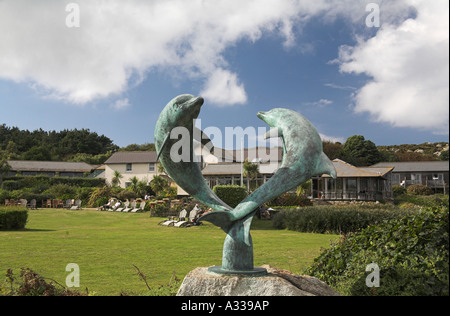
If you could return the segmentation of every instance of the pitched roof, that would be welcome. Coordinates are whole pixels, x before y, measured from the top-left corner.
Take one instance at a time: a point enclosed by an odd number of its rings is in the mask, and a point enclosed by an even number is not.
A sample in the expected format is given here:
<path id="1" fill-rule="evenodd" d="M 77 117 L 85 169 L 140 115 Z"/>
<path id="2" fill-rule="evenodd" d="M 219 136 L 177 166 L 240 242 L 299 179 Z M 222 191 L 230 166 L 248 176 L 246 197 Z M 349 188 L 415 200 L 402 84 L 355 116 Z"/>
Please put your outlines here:
<path id="1" fill-rule="evenodd" d="M 449 172 L 449 161 L 423 161 L 421 162 L 382 162 L 374 165 L 371 167 L 384 167 L 389 166 L 394 168 L 393 172 Z"/>
<path id="2" fill-rule="evenodd" d="M 18 171 L 41 172 L 74 172 L 81 173 L 91 172 L 95 167 L 86 163 L 82 162 L 66 162 L 44 161 L 8 161 L 12 171 Z"/>
<path id="3" fill-rule="evenodd" d="M 337 176 L 341 178 L 356 177 L 383 177 L 394 168 L 390 167 L 356 167 L 339 159 L 334 159 L 332 162 L 337 172 Z M 323 177 L 329 177 L 329 175 L 323 175 Z"/>
<path id="4" fill-rule="evenodd" d="M 112 155 L 105 163 L 106 164 L 114 164 L 135 163 L 156 163 L 157 161 L 157 155 L 156 151 L 147 151 L 145 152 L 117 152 Z"/>

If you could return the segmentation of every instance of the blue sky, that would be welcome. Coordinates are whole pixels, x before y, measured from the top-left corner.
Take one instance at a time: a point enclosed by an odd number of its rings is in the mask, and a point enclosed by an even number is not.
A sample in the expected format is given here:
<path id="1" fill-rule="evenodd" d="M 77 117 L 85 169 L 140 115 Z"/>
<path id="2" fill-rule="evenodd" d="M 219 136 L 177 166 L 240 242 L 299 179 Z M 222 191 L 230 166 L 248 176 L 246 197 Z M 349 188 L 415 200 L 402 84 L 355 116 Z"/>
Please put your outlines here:
<path id="1" fill-rule="evenodd" d="M 154 127 L 159 114 L 168 101 L 180 94 L 189 93 L 206 97 L 200 115 L 202 127 L 215 126 L 224 131 L 225 127 L 266 127 L 256 116 L 257 112 L 283 107 L 298 111 L 313 123 L 324 138 L 343 142 L 352 135 L 361 135 L 379 145 L 448 141 L 448 85 L 448 1 L 444 0 L 352 1 L 217 0 L 109 1 L 65 1 L 1 0 L 0 6 L 0 123 L 25 129 L 61 130 L 86 128 L 109 137 L 119 146 L 153 142 Z M 366 6 L 370 2 L 379 6 L 380 27 L 368 27 Z M 79 14 L 79 27 L 67 27 L 66 18 L 72 14 Z M 65 10 L 71 2 L 79 11 Z"/>

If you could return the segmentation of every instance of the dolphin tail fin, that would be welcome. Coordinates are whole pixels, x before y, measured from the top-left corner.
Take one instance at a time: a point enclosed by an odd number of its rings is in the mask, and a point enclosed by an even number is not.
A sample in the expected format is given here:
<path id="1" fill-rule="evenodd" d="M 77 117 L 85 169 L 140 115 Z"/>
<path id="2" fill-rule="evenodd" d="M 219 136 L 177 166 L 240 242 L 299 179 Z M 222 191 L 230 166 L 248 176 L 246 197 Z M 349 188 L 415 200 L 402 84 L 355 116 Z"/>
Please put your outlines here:
<path id="1" fill-rule="evenodd" d="M 230 229 L 233 223 L 232 219 L 231 221 L 230 213 L 226 211 L 213 211 L 204 215 L 199 218 L 199 221 L 207 221 L 221 228 L 222 228 L 227 234 Z"/>
<path id="2" fill-rule="evenodd" d="M 327 156 L 322 152 L 317 163 L 315 172 L 316 171 L 315 175 L 319 175 L 326 174 L 330 175 L 333 179 L 337 179 L 337 173 L 333 164 Z"/>
<path id="3" fill-rule="evenodd" d="M 250 230 L 253 217 L 256 213 L 256 209 L 255 211 L 241 219 L 235 221 L 231 220 L 230 212 L 224 211 L 214 211 L 206 214 L 199 218 L 199 221 L 208 221 L 224 230 L 225 233 L 230 234 L 238 234 L 241 241 L 243 241 L 247 246 L 251 246 L 252 243 L 250 235 Z M 241 229 L 241 233 L 237 232 Z"/>

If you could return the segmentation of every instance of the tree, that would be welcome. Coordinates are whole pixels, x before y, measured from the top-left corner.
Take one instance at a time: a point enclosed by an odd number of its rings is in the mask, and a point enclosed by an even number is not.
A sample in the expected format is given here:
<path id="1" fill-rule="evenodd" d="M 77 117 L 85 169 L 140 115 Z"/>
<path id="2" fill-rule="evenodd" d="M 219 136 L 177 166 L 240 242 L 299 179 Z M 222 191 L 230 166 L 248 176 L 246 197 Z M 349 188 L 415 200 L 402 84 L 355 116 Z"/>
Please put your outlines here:
<path id="1" fill-rule="evenodd" d="M 259 168 L 258 164 L 252 163 L 247 160 L 249 159 L 246 159 L 243 165 L 244 171 L 244 175 L 247 179 L 247 189 L 250 193 L 250 181 L 255 179 L 258 177 L 259 173 Z"/>
<path id="2" fill-rule="evenodd" d="M 158 175 L 155 175 L 150 183 L 150 186 L 153 191 L 158 195 L 164 195 L 165 193 L 169 192 L 170 186 L 169 181 L 163 177 Z"/>
<path id="3" fill-rule="evenodd" d="M 111 185 L 114 187 L 116 187 L 120 185 L 120 182 L 123 177 L 123 176 L 119 171 L 115 170 L 114 173 L 114 175 L 112 179 L 111 180 Z"/>
<path id="4" fill-rule="evenodd" d="M 349 137 L 343 146 L 341 154 L 341 159 L 353 165 L 358 166 L 365 166 L 372 165 L 381 161 L 382 160 L 382 156 L 373 142 L 369 140 L 365 140 L 364 136 L 358 135 L 353 136 Z"/>

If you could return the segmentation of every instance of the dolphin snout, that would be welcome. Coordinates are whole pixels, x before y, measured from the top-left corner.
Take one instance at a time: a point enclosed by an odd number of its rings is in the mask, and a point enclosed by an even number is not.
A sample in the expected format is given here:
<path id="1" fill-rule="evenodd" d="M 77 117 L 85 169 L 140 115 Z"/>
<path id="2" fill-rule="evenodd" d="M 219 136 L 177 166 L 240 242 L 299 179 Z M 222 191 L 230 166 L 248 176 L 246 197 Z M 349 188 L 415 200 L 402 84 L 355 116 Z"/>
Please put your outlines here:
<path id="1" fill-rule="evenodd" d="M 266 112 L 262 111 L 260 111 L 257 113 L 257 117 L 261 119 L 264 119 Z"/>

